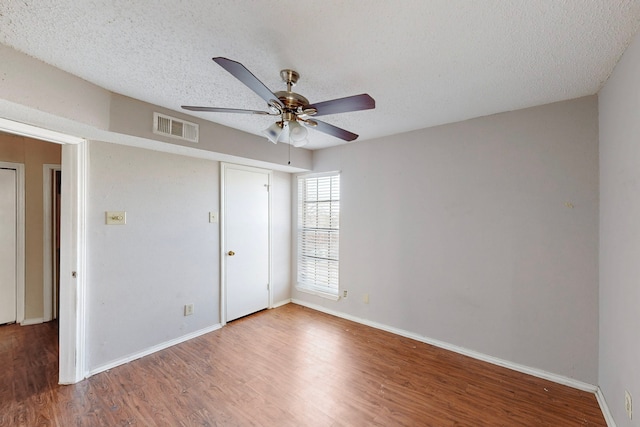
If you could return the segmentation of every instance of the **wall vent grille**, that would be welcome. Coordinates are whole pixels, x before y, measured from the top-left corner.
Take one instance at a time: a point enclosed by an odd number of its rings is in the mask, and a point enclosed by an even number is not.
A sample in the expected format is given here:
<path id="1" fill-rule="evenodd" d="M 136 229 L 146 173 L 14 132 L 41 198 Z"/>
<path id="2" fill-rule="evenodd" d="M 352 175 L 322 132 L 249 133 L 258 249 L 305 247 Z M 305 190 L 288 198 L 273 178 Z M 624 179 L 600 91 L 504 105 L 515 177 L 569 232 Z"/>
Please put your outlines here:
<path id="1" fill-rule="evenodd" d="M 162 114 L 154 112 L 154 119 L 153 132 L 157 134 L 163 135 L 192 142 L 197 143 L 199 139 L 199 125 L 194 123 L 189 122 Z"/>

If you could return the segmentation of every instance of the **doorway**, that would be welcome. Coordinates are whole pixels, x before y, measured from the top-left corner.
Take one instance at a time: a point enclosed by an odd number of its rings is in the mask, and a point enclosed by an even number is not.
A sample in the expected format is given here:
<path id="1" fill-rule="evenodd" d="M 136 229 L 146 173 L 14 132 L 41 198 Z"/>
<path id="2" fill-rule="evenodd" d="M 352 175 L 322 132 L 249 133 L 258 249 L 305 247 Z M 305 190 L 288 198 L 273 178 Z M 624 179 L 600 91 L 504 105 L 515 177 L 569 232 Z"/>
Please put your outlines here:
<path id="1" fill-rule="evenodd" d="M 59 302 L 60 292 L 60 224 L 61 202 L 61 184 L 62 174 L 61 169 L 56 169 L 53 173 L 54 182 L 53 185 L 53 241 L 53 259 L 54 257 L 53 272 L 54 285 L 53 288 L 53 302 L 52 306 L 53 310 L 53 318 L 57 319 L 60 306 Z"/>
<path id="2" fill-rule="evenodd" d="M 270 285 L 271 279 L 270 200 L 271 171 L 257 168 L 222 163 L 221 168 L 221 203 L 222 209 L 221 220 L 222 292 L 221 323 L 225 323 L 270 307 L 271 295 Z"/>
<path id="3" fill-rule="evenodd" d="M 88 144 L 86 140 L 4 119 L 0 117 L 0 135 L 7 133 L 62 144 L 62 163 L 65 172 L 61 176 L 61 189 L 64 196 L 60 204 L 60 266 L 58 274 L 60 278 L 60 295 L 58 300 L 59 340 L 59 383 L 64 384 L 76 383 L 85 377 L 85 323 L 86 247 L 85 225 L 86 191 L 88 155 Z M 17 216 L 18 220 L 17 239 L 17 293 L 16 322 L 25 325 L 42 322 L 44 318 L 32 318 L 25 320 L 25 163 L 12 163 L 12 155 L 6 162 L 0 161 L 0 168 L 16 169 L 17 173 Z M 42 245 L 33 250 L 44 250 Z"/>
<path id="4" fill-rule="evenodd" d="M 60 218 L 61 196 L 61 166 L 56 164 L 43 164 L 43 214 L 44 222 L 43 245 L 43 318 L 45 322 L 57 319 L 59 311 L 60 289 Z"/>

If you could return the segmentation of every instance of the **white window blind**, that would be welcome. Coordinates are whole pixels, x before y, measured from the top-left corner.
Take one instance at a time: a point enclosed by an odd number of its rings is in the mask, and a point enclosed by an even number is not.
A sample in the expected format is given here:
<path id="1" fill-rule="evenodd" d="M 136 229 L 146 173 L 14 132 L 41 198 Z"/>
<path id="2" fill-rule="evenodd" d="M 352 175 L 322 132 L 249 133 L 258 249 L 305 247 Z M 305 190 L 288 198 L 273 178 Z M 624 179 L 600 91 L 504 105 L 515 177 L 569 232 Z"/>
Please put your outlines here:
<path id="1" fill-rule="evenodd" d="M 298 287 L 313 291 L 337 296 L 339 287 L 339 224 L 340 202 L 340 174 L 314 177 L 298 177 Z"/>

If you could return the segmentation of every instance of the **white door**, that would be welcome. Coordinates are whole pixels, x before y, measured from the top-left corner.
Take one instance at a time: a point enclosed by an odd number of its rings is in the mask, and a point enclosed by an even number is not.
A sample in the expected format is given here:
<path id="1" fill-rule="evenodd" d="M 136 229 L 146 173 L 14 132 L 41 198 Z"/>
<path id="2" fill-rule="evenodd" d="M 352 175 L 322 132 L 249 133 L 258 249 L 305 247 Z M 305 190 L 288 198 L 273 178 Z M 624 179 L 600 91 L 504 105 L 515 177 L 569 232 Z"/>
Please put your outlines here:
<path id="1" fill-rule="evenodd" d="M 269 304 L 269 278 L 270 272 L 269 257 L 270 253 L 269 230 L 269 194 L 270 172 L 260 169 L 223 164 L 223 177 L 224 187 L 222 204 L 223 208 L 222 219 L 224 238 L 223 259 L 225 276 L 226 322 L 267 308 Z"/>
<path id="2" fill-rule="evenodd" d="M 17 212 L 16 171 L 11 169 L 0 169 L 0 324 L 8 323 L 16 321 L 16 299 L 17 277 L 16 258 L 17 252 L 16 248 L 17 242 Z"/>

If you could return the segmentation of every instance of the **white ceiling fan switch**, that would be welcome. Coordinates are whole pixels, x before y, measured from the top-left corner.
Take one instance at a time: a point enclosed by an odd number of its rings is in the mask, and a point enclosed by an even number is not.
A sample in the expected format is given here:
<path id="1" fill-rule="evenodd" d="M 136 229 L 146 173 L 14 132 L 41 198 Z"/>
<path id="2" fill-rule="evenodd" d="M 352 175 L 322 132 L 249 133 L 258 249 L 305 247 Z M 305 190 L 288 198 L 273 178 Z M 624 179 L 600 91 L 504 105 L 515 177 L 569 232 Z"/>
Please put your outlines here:
<path id="1" fill-rule="evenodd" d="M 218 223 L 218 212 L 210 212 L 209 215 L 209 222 L 212 223 Z"/>
<path id="2" fill-rule="evenodd" d="M 106 224 L 109 225 L 125 225 L 126 223 L 126 212 L 124 211 L 107 211 L 106 214 Z"/>

